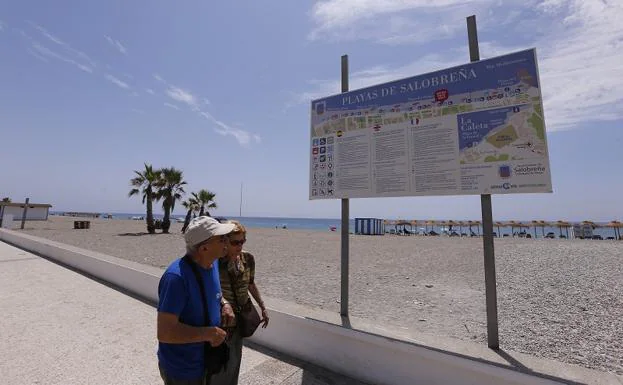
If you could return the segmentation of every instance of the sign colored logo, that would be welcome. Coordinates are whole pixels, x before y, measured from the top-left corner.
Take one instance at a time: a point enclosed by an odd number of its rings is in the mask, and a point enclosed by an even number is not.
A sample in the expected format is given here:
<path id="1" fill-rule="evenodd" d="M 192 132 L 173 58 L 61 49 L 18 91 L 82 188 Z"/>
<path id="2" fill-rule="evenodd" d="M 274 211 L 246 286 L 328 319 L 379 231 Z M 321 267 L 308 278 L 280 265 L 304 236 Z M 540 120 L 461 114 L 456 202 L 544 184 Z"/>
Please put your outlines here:
<path id="1" fill-rule="evenodd" d="M 448 90 L 446 89 L 442 89 L 435 91 L 434 97 L 435 95 L 435 101 L 441 103 L 448 99 L 449 95 Z"/>
<path id="2" fill-rule="evenodd" d="M 507 165 L 503 165 L 499 167 L 499 176 L 502 178 L 509 178 L 511 175 L 511 167 Z"/>

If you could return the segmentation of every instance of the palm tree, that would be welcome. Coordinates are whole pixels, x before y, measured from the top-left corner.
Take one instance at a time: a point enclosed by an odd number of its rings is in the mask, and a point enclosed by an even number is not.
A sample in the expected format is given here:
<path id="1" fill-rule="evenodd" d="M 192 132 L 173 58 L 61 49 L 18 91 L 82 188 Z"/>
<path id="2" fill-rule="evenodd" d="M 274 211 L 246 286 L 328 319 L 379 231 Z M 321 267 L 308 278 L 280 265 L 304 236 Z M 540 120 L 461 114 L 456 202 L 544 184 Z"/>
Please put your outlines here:
<path id="1" fill-rule="evenodd" d="M 201 216 L 205 215 L 210 216 L 210 212 L 204 209 L 216 209 L 218 204 L 214 201 L 215 197 L 215 193 L 209 191 L 204 189 L 202 189 L 197 193 L 196 197 L 200 205 L 200 211 L 199 215 Z"/>
<path id="2" fill-rule="evenodd" d="M 199 203 L 197 199 L 196 198 L 196 193 L 191 193 L 191 197 L 186 200 L 182 202 L 182 204 L 187 210 L 187 212 L 182 230 L 180 231 L 184 234 L 190 222 L 192 214 L 199 210 Z"/>
<path id="3" fill-rule="evenodd" d="M 155 234 L 155 228 L 153 216 L 153 201 L 158 199 L 157 195 L 154 190 L 156 183 L 159 180 L 160 170 L 154 170 L 152 165 L 144 164 L 145 169 L 141 171 L 134 171 L 136 175 L 130 182 L 134 187 L 128 194 L 129 197 L 136 195 L 142 194 L 142 200 L 143 204 L 146 204 L 146 220 L 147 230 L 149 234 Z"/>
<path id="4" fill-rule="evenodd" d="M 160 170 L 160 177 L 157 182 L 156 186 L 158 187 L 157 197 L 162 200 L 162 205 L 164 213 L 162 224 L 162 233 L 169 233 L 170 223 L 170 213 L 174 210 L 176 201 L 180 200 L 185 192 L 183 188 L 186 183 L 183 179 L 183 172 L 172 167 L 168 168 L 164 168 Z"/>

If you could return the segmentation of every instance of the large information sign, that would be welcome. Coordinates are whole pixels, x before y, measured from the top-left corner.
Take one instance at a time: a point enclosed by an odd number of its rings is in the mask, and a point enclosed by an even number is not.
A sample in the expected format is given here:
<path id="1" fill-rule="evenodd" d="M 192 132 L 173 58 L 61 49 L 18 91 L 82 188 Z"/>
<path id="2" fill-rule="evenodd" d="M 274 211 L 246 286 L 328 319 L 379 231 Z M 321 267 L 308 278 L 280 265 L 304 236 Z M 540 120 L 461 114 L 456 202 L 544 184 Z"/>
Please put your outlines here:
<path id="1" fill-rule="evenodd" d="M 312 101 L 310 157 L 310 199 L 442 195 L 465 195 L 552 192 L 550 169 L 539 77 L 535 50 L 531 49 L 435 72 L 336 95 Z"/>

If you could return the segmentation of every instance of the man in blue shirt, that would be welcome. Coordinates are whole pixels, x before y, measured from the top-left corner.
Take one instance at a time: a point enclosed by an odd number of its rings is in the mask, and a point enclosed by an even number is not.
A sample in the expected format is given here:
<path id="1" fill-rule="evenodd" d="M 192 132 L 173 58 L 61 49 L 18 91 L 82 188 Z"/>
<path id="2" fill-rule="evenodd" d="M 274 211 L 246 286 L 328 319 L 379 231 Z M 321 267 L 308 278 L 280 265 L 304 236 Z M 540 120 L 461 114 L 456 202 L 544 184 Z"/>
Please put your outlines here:
<path id="1" fill-rule="evenodd" d="M 160 279 L 158 290 L 159 300 L 157 322 L 157 334 L 159 342 L 158 355 L 160 373 L 165 385 L 185 384 L 190 385 L 209 385 L 211 375 L 205 371 L 205 344 L 216 347 L 222 344 L 226 337 L 226 332 L 220 328 L 222 313 L 224 317 L 234 318 L 233 308 L 222 297 L 218 272 L 218 259 L 227 253 L 228 241 L 227 235 L 234 229 L 234 224 L 222 224 L 210 217 L 201 216 L 192 220 L 184 234 L 187 252 L 184 258 L 179 258 L 170 264 Z M 193 263 L 197 269 L 203 285 L 198 282 L 193 269 Z M 204 286 L 206 302 L 202 304 L 201 286 Z M 204 319 L 204 307 L 207 308 L 208 318 L 207 327 Z"/>

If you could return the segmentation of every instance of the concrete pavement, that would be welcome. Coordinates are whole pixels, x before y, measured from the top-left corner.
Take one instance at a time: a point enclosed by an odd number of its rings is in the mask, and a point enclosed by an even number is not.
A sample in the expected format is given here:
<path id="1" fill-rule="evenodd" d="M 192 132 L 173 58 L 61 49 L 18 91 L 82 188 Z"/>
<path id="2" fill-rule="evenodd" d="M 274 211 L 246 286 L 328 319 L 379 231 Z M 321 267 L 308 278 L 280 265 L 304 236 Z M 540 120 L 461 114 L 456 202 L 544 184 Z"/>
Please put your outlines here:
<path id="1" fill-rule="evenodd" d="M 35 384 L 117 384 L 162 384 L 158 373 L 156 353 L 157 347 L 155 324 L 156 314 L 154 307 L 38 256 L 0 242 L 0 336 L 0 383 L 10 385 Z M 285 357 L 257 346 L 244 348 L 240 384 L 329 385 L 364 384 L 303 362 Z"/>

